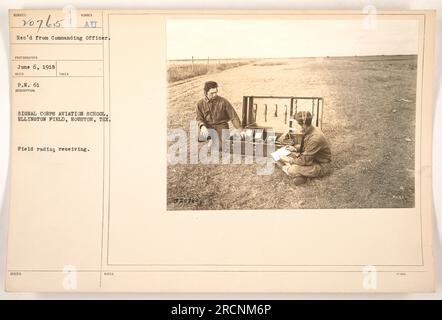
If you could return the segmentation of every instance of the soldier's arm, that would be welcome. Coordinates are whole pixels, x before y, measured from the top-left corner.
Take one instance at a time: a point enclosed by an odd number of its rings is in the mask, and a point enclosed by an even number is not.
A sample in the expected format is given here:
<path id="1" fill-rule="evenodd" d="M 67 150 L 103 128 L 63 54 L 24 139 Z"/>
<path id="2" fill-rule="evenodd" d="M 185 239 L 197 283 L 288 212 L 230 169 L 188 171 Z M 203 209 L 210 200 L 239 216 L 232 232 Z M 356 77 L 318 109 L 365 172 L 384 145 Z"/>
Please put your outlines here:
<path id="1" fill-rule="evenodd" d="M 303 152 L 298 156 L 300 157 L 295 158 L 293 163 L 299 165 L 305 166 L 312 165 L 315 158 L 315 155 L 320 151 L 322 147 L 323 141 L 314 137 L 311 137 L 306 143 L 304 147 L 304 152 Z"/>
<path id="2" fill-rule="evenodd" d="M 226 110 L 229 122 L 231 120 L 234 126 L 234 127 L 238 129 L 242 127 L 240 119 L 230 102 L 226 100 L 224 100 L 226 105 Z"/>
<path id="3" fill-rule="evenodd" d="M 206 121 L 204 117 L 204 114 L 201 108 L 203 107 L 199 104 L 201 103 L 197 103 L 196 111 L 197 117 L 196 115 L 196 119 L 198 123 L 198 126 L 200 129 L 202 125 L 207 126 L 206 123 Z"/>

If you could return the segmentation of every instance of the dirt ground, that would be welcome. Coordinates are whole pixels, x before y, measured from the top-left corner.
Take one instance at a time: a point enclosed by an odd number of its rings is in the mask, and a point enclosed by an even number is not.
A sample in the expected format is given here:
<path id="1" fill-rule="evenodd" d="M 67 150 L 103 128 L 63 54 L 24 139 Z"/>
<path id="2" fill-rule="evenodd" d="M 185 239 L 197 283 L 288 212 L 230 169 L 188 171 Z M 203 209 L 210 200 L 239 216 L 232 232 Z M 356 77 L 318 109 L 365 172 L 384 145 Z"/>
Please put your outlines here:
<path id="1" fill-rule="evenodd" d="M 257 168 L 263 168 L 260 164 L 169 165 L 167 176 L 168 210 L 271 209 L 316 208 L 395 208 L 414 207 L 415 177 L 414 169 L 415 153 L 415 129 L 417 56 L 380 56 L 376 57 L 314 58 L 256 61 L 244 66 L 170 84 L 168 88 L 168 129 L 179 128 L 189 131 L 189 121 L 194 120 L 196 103 L 203 95 L 202 89 L 205 81 L 212 80 L 219 82 L 219 94 L 229 100 L 241 118 L 242 97 L 246 95 L 317 96 L 324 97 L 324 109 L 322 130 L 331 144 L 333 172 L 328 176 L 317 179 L 310 179 L 302 186 L 294 186 L 292 179 L 276 167 L 272 175 L 257 175 Z"/>

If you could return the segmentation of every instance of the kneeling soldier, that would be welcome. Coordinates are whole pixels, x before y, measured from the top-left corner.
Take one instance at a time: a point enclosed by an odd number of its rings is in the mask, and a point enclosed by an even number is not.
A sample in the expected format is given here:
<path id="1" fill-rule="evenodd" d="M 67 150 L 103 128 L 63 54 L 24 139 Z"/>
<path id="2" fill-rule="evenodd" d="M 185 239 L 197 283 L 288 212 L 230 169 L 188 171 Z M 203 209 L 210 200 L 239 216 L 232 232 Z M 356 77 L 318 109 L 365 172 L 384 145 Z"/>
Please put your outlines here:
<path id="1" fill-rule="evenodd" d="M 213 81 L 207 81 L 204 86 L 204 98 L 198 101 L 196 111 L 196 118 L 200 130 L 199 137 L 199 141 L 206 141 L 209 136 L 209 132 L 208 129 L 213 129 L 217 132 L 217 137 L 216 141 L 222 142 L 223 136 L 223 130 L 229 130 L 228 122 L 231 120 L 238 133 L 241 131 L 241 122 L 236 112 L 230 102 L 226 99 L 218 95 L 218 84 Z M 214 137 L 209 137 L 213 140 Z M 221 143 L 220 145 L 219 144 L 221 150 Z"/>

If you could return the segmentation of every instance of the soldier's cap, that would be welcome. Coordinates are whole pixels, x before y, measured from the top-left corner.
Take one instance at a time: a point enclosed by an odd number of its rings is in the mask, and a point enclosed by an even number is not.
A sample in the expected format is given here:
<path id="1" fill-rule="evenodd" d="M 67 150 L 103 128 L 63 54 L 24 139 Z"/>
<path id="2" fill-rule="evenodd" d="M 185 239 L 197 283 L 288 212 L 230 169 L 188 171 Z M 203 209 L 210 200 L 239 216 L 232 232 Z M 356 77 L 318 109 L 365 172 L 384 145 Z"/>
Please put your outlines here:
<path id="1" fill-rule="evenodd" d="M 304 125 L 304 124 L 308 126 L 311 125 L 313 117 L 312 116 L 311 112 L 307 111 L 298 111 L 295 116 L 295 118 L 299 125 Z"/>

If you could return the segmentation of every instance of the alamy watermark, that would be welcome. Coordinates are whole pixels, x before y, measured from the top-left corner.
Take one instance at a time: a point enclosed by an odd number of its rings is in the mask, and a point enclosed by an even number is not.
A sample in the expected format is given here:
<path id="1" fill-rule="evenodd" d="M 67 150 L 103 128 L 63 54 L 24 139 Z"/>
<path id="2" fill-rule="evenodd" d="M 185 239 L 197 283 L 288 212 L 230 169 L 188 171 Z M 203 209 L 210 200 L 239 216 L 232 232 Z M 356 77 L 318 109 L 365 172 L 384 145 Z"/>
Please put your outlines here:
<path id="1" fill-rule="evenodd" d="M 220 138 L 216 130 L 212 129 L 208 129 L 208 135 L 210 139 L 200 147 L 198 142 L 199 128 L 196 121 L 191 121 L 189 127 L 189 137 L 184 129 L 180 128 L 172 129 L 168 129 L 168 142 L 172 142 L 168 149 L 167 157 L 169 165 L 186 164 L 239 164 L 243 163 L 247 164 L 251 164 L 255 163 L 261 166 L 257 168 L 257 175 L 269 175 L 273 173 L 275 160 L 271 157 L 271 153 L 275 151 L 275 139 L 264 139 L 251 136 L 243 135 L 236 131 L 232 136 L 230 129 L 223 129 Z M 267 136 L 274 137 L 275 135 L 274 130 L 267 130 Z"/>
<path id="2" fill-rule="evenodd" d="M 376 267 L 371 265 L 368 265 L 363 267 L 362 272 L 364 275 L 362 281 L 362 287 L 366 290 L 373 290 L 377 289 L 377 271 Z"/>
<path id="3" fill-rule="evenodd" d="M 63 278 L 62 284 L 63 288 L 64 289 L 69 291 L 78 289 L 77 288 L 77 270 L 75 266 L 70 265 L 66 265 L 63 269 L 63 274 L 65 275 Z"/>

